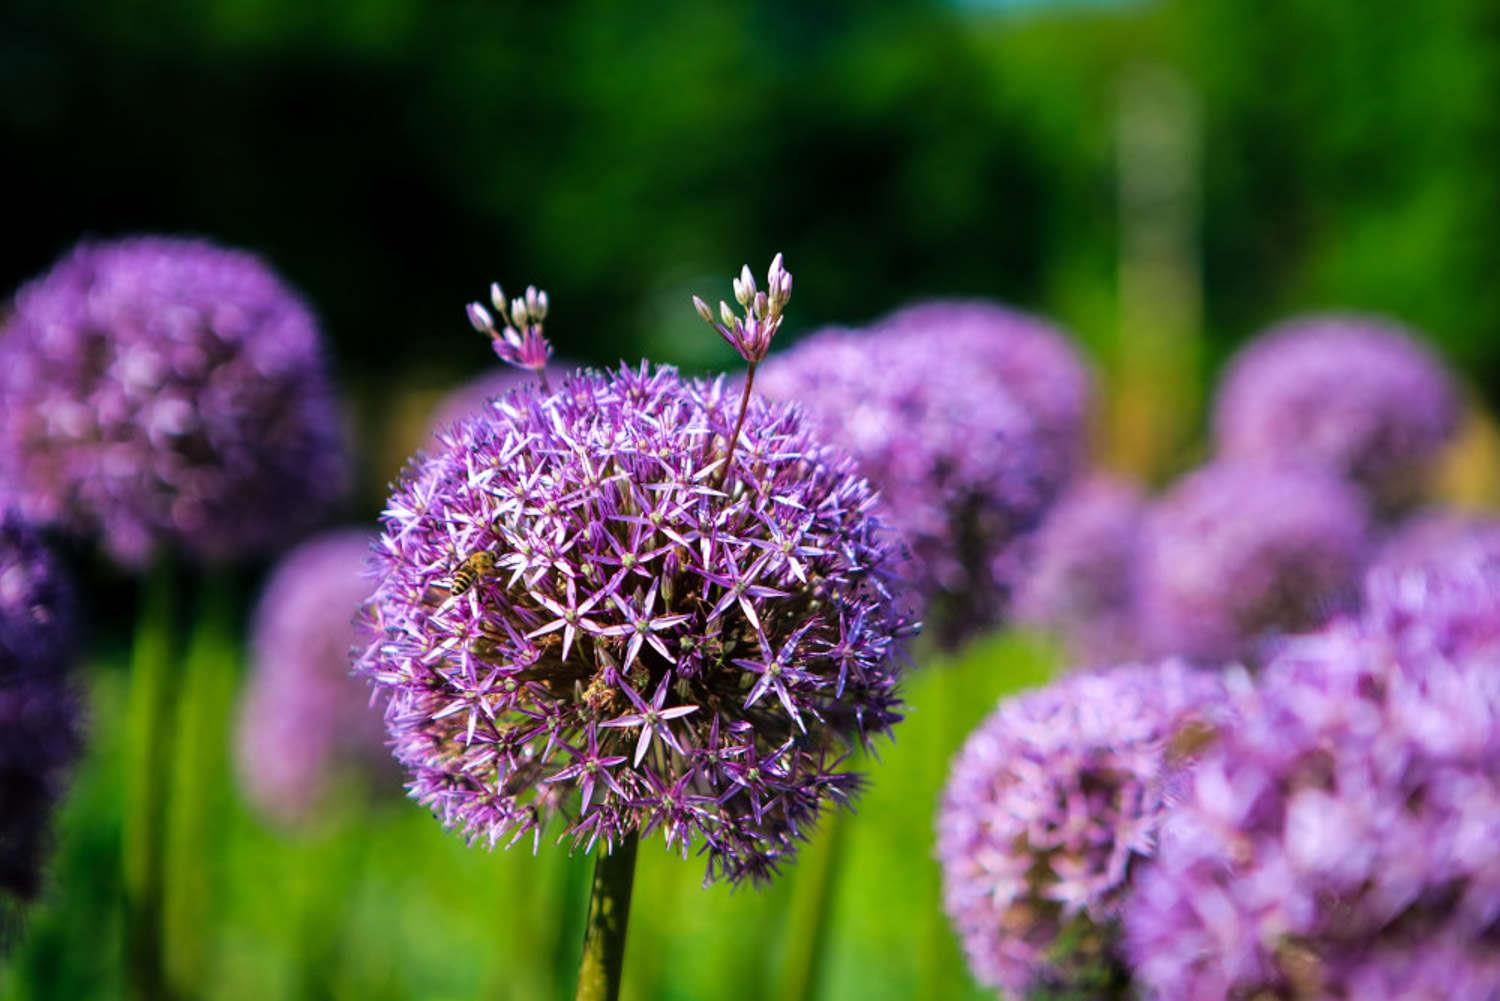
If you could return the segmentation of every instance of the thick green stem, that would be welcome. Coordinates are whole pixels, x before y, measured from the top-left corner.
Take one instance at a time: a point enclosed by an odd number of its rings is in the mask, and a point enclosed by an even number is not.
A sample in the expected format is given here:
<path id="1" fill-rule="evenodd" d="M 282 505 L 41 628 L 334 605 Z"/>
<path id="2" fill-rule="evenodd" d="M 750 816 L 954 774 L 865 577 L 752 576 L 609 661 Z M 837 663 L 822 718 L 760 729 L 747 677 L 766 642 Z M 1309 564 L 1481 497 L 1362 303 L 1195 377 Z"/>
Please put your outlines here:
<path id="1" fill-rule="evenodd" d="M 637 850 L 637 836 L 633 833 L 626 837 L 611 854 L 599 854 L 595 867 L 575 1001 L 616 1001 L 619 994 Z"/>
<path id="2" fill-rule="evenodd" d="M 126 898 L 125 943 L 129 996 L 136 1001 L 157 1001 L 168 996 L 164 964 L 163 927 L 166 873 L 165 831 L 169 796 L 168 786 L 176 711 L 173 671 L 175 582 L 171 567 L 164 556 L 153 566 L 146 581 L 132 654 L 128 715 L 128 801 L 123 834 L 123 863 Z"/>
<path id="3" fill-rule="evenodd" d="M 787 951 L 779 996 L 790 1001 L 811 1001 L 817 994 L 824 971 L 824 961 L 842 863 L 847 854 L 845 843 L 849 820 L 844 809 L 832 809 L 827 820 L 828 828 L 821 844 L 804 849 L 798 874 L 796 910 L 788 924 Z"/>

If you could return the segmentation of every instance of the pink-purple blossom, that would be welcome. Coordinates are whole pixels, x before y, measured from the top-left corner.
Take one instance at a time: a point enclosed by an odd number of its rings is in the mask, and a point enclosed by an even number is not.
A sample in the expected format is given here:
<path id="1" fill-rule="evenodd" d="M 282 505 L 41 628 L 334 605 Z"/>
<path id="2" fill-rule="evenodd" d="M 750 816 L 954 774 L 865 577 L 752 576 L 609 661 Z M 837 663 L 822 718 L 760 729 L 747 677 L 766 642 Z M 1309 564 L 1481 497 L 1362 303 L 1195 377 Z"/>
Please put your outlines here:
<path id="1" fill-rule="evenodd" d="M 1492 659 L 1466 664 L 1423 653 L 1413 658 L 1377 626 L 1344 623 L 1288 645 L 1267 669 L 1256 697 L 1243 701 L 1239 720 L 1206 752 L 1165 824 L 1156 861 L 1142 875 L 1123 912 L 1128 956 L 1145 996 L 1165 1001 L 1265 997 L 1359 1001 L 1368 998 L 1500 998 L 1500 993 L 1500 694 L 1500 676 Z"/>
<path id="2" fill-rule="evenodd" d="M 937 853 L 943 867 L 944 903 L 977 980 L 1019 999 L 1045 991 L 1084 992 L 1090 997 L 1124 997 L 1125 976 L 1118 951 L 1116 916 L 1137 870 L 1155 854 L 1156 832 L 1185 767 L 1228 719 L 1228 696 L 1221 675 L 1169 662 L 1072 674 L 1041 689 L 1006 700 L 969 738 L 951 770 L 937 820 Z"/>
<path id="3" fill-rule="evenodd" d="M 0 341 L 0 461 L 13 502 L 32 520 L 98 539 L 112 556 L 129 565 L 143 565 L 158 549 L 180 548 L 196 559 L 223 559 L 283 544 L 321 517 L 342 495 L 347 466 L 317 325 L 307 307 L 262 261 L 250 254 L 195 240 L 141 237 L 80 244 L 42 276 L 20 290 Z"/>
<path id="4" fill-rule="evenodd" d="M 1422 495 L 1435 458 L 1457 428 L 1459 405 L 1452 379 L 1414 332 L 1380 316 L 1334 315 L 1304 317 L 1277 326 L 1254 340 L 1230 365 L 1218 391 L 1214 412 L 1214 434 L 1220 455 L 1233 459 L 1309 462 L 1348 478 L 1365 490 L 1378 510 L 1389 512 L 1409 506 Z"/>
<path id="5" fill-rule="evenodd" d="M 849 749 L 887 732 L 899 716 L 900 638 L 911 629 L 888 586 L 891 559 L 876 515 L 876 495 L 845 454 L 817 441 L 796 409 L 750 399 L 736 450 L 726 458 L 741 395 L 721 381 L 685 381 L 673 369 L 642 367 L 570 376 L 548 395 L 526 386 L 492 403 L 487 413 L 440 433 L 438 450 L 413 462 L 388 502 L 376 559 L 379 586 L 365 613 L 370 639 L 355 668 L 389 701 L 386 719 L 395 754 L 411 774 L 410 794 L 469 839 L 490 845 L 537 838 L 555 820 L 574 845 L 612 844 L 628 834 L 660 832 L 673 850 L 706 852 L 709 878 L 766 878 L 791 855 L 826 805 L 846 802 L 860 784 L 844 760 Z"/>
<path id="6" fill-rule="evenodd" d="M 1220 462 L 1191 472 L 1154 503 L 1147 514 L 1140 552 L 1139 589 L 1142 640 L 1152 655 L 1179 655 L 1208 663 L 1263 657 L 1270 640 L 1313 628 L 1339 612 L 1357 606 L 1360 574 L 1368 557 L 1369 537 L 1367 506 L 1356 490 L 1327 472 L 1309 467 Z"/>
<path id="7" fill-rule="evenodd" d="M 1127 660 L 1139 650 L 1136 578 L 1145 501 L 1140 489 L 1133 484 L 1100 474 L 1076 484 L 1061 498 L 1027 546 L 1025 569 L 1015 600 L 1016 621 L 1057 632 L 1063 639 L 1073 664 L 1096 665 Z"/>
<path id="8" fill-rule="evenodd" d="M 908 310 L 867 331 L 829 329 L 768 360 L 755 387 L 771 398 L 801 403 L 824 437 L 849 450 L 881 492 L 886 516 L 909 555 L 901 570 L 916 597 L 930 605 L 939 639 L 951 647 L 981 629 L 1005 620 L 1012 590 L 1023 570 L 1016 542 L 1034 529 L 1064 486 L 1082 450 L 1086 376 L 1060 336 L 997 308 L 939 304 Z"/>
<path id="9" fill-rule="evenodd" d="M 254 614 L 251 632 L 251 673 L 240 702 L 236 762 L 242 790 L 262 814 L 282 824 L 297 824 L 314 818 L 341 778 L 364 775 L 396 780 L 390 772 L 380 709 L 372 706 L 369 687 L 350 674 L 351 652 L 356 645 L 355 617 L 375 585 L 365 573 L 374 535 L 362 529 L 343 529 L 316 535 L 286 555 L 272 572 Z"/>

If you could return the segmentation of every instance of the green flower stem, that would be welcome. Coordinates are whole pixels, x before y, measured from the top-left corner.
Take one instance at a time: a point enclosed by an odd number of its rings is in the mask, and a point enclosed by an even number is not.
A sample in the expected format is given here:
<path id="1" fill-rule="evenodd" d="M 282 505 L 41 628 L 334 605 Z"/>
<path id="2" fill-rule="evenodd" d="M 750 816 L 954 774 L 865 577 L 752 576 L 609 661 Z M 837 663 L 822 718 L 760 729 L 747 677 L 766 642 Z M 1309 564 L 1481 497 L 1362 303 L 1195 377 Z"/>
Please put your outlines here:
<path id="1" fill-rule="evenodd" d="M 619 995 L 637 851 L 637 836 L 633 833 L 625 838 L 611 854 L 599 854 L 595 866 L 575 1001 L 616 1001 Z"/>
<path id="2" fill-rule="evenodd" d="M 168 996 L 163 953 L 163 923 L 166 876 L 165 834 L 176 709 L 174 663 L 175 578 L 170 563 L 164 556 L 151 568 L 145 582 L 133 648 L 127 712 L 128 798 L 123 834 L 123 870 L 126 904 L 124 929 L 129 996 L 136 1001 L 160 1001 Z"/>
<path id="3" fill-rule="evenodd" d="M 787 949 L 778 996 L 793 1001 L 811 1001 L 817 994 L 824 972 L 824 960 L 839 879 L 848 852 L 845 844 L 850 820 L 846 810 L 836 808 L 829 811 L 826 830 L 820 844 L 810 845 L 803 851 L 797 875 L 797 901 L 788 926 Z"/>

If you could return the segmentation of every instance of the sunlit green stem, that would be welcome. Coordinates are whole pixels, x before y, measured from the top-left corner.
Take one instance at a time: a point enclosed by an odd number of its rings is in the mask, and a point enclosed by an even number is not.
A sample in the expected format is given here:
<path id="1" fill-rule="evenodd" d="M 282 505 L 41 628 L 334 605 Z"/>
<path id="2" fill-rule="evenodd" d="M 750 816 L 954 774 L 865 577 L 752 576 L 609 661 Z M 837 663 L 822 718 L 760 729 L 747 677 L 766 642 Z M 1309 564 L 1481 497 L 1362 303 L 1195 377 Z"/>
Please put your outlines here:
<path id="1" fill-rule="evenodd" d="M 804 848 L 797 875 L 797 906 L 788 927 L 786 956 L 783 967 L 784 972 L 778 996 L 793 1001 L 809 1001 L 816 996 L 824 971 L 824 960 L 839 879 L 847 852 L 845 846 L 850 819 L 842 809 L 832 810 L 826 822 L 827 829 L 820 843 Z"/>
<path id="2" fill-rule="evenodd" d="M 612 853 L 598 855 L 595 867 L 575 1001 L 616 1001 L 619 995 L 637 850 L 637 836 L 633 833 L 625 837 Z"/>
<path id="3" fill-rule="evenodd" d="M 168 997 L 163 948 L 163 921 L 166 875 L 165 831 L 169 796 L 168 782 L 176 720 L 175 687 L 173 675 L 175 580 L 169 561 L 161 556 L 146 578 L 132 655 L 128 716 L 128 802 L 123 834 L 123 862 L 126 909 L 124 928 L 129 996 L 136 1001 L 156 1001 Z"/>

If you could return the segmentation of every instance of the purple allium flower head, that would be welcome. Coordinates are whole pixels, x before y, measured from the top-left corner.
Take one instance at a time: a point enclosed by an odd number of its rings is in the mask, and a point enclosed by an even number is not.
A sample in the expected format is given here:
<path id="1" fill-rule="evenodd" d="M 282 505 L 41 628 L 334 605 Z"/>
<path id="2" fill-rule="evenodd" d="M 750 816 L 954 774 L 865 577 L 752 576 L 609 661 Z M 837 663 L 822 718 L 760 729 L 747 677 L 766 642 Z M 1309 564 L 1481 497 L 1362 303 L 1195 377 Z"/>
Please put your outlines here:
<path id="1" fill-rule="evenodd" d="M 1393 532 L 1365 577 L 1364 592 L 1367 618 L 1378 628 L 1397 640 L 1406 656 L 1429 652 L 1443 658 L 1464 660 L 1485 654 L 1500 658 L 1500 521 L 1487 517 L 1449 512 L 1432 512 L 1413 518 Z"/>
<path id="2" fill-rule="evenodd" d="M 343 491 L 345 460 L 316 324 L 304 304 L 257 257 L 199 241 L 143 237 L 80 245 L 20 292 L 0 342 L 0 460 L 16 502 L 29 518 L 82 534 L 96 534 L 114 557 L 130 565 L 142 565 L 159 546 L 178 545 L 196 558 L 221 559 L 278 542 L 321 515 Z"/>
<path id="3" fill-rule="evenodd" d="M 1459 407 L 1455 388 L 1439 361 L 1406 329 L 1380 317 L 1329 315 L 1295 320 L 1276 327 L 1256 340 L 1233 361 L 1221 383 L 1215 407 L 1214 426 L 1219 452 L 1229 459 L 1307 460 L 1351 479 L 1367 491 L 1378 509 L 1401 509 L 1420 495 L 1428 469 L 1457 426 Z"/>
<path id="4" fill-rule="evenodd" d="M 543 372 L 552 353 L 552 347 L 543 334 L 543 325 L 549 309 L 548 294 L 532 286 L 526 288 L 524 295 L 508 302 L 499 284 L 491 284 L 491 304 L 502 320 L 502 326 L 497 328 L 489 310 L 477 302 L 468 304 L 466 310 L 470 323 L 476 330 L 489 336 L 497 356 L 509 365 L 539 374 Z"/>
<path id="5" fill-rule="evenodd" d="M 720 300 L 718 320 L 704 301 L 696 295 L 691 299 L 699 315 L 752 367 L 764 360 L 768 353 L 773 339 L 782 322 L 785 307 L 790 298 L 793 282 L 792 275 L 785 269 L 782 255 L 778 253 L 774 258 L 768 271 L 767 291 L 758 290 L 748 265 L 743 267 L 740 276 L 733 280 L 734 295 L 744 312 L 743 318 L 737 317 L 727 303 Z"/>
<path id="6" fill-rule="evenodd" d="M 524 386 L 440 437 L 442 449 L 408 467 L 388 505 L 377 559 L 380 584 L 366 611 L 373 638 L 355 668 L 390 698 L 386 719 L 397 758 L 411 771 L 410 793 L 474 842 L 514 842 L 560 817 L 575 846 L 661 830 L 669 846 L 685 853 L 697 842 L 709 854 L 708 878 L 767 878 L 793 851 L 825 803 L 847 800 L 859 780 L 841 767 L 847 745 L 885 732 L 898 718 L 899 637 L 909 629 L 887 587 L 888 555 L 875 515 L 876 496 L 845 454 L 817 442 L 796 410 L 751 398 L 724 489 L 714 488 L 739 411 L 737 392 L 645 367 L 575 375 L 549 395 Z"/>
<path id="7" fill-rule="evenodd" d="M 1018 621 L 1057 630 L 1065 639 L 1073 660 L 1085 664 L 1115 663 L 1132 655 L 1136 648 L 1136 575 L 1141 529 L 1145 506 L 1140 490 L 1131 484 L 1098 474 L 1069 489 L 1028 544 L 1027 568 L 1016 596 L 1015 609 Z"/>
<path id="8" fill-rule="evenodd" d="M 81 707 L 67 676 L 73 655 L 71 592 L 34 531 L 13 511 L 0 512 L 0 894 L 31 900 L 39 889 L 40 869 L 53 807 L 62 795 L 81 746 Z"/>
<path id="9" fill-rule="evenodd" d="M 1290 644 L 1266 670 L 1257 696 L 1242 703 L 1239 719 L 1203 757 L 1163 829 L 1157 860 L 1140 878 L 1124 909 L 1126 952 L 1145 995 L 1163 1000 L 1262 997 L 1320 999 L 1500 997 L 1500 713 L 1500 671 L 1461 668 L 1436 658 L 1406 662 L 1377 629 L 1346 622 Z"/>
<path id="10" fill-rule="evenodd" d="M 242 786 L 254 806 L 280 823 L 294 824 L 309 818 L 324 801 L 331 782 L 342 773 L 362 769 L 382 774 L 389 761 L 380 712 L 371 706 L 369 687 L 350 675 L 350 653 L 356 644 L 355 617 L 374 586 L 365 573 L 374 538 L 368 531 L 350 529 L 325 532 L 300 545 L 283 559 L 271 575 L 255 613 L 252 630 L 252 674 L 240 705 L 237 764 Z"/>
<path id="11" fill-rule="evenodd" d="M 960 936 L 972 970 L 980 981 L 1022 999 L 1032 991 L 1080 989 L 1086 976 L 1101 994 L 1121 988 L 1114 919 L 1135 870 L 1153 853 L 1157 829 L 1180 772 L 1225 721 L 1228 701 L 1221 676 L 1171 662 L 1073 674 L 1037 691 L 1006 700 L 968 740 L 954 764 L 939 812 L 937 852 L 943 866 L 945 907 Z"/>
<path id="12" fill-rule="evenodd" d="M 1038 317 L 985 301 L 938 300 L 910 305 L 891 314 L 876 324 L 876 329 L 918 351 L 918 365 L 945 351 L 969 364 L 980 365 L 1000 381 L 1031 418 L 1043 447 L 1038 459 L 1044 462 L 1044 476 L 1056 485 L 1068 481 L 1080 464 L 1085 454 L 1090 403 L 1090 374 L 1065 332 Z"/>
<path id="13" fill-rule="evenodd" d="M 990 369 L 934 331 L 923 337 L 894 326 L 871 332 L 831 329 L 809 336 L 791 350 L 768 359 L 757 385 L 769 398 L 801 403 L 825 438 L 850 450 L 880 489 L 886 516 L 910 552 L 902 573 L 921 601 L 939 604 L 940 641 L 952 647 L 972 633 L 1003 618 L 1018 567 L 1013 544 L 1036 526 L 1062 486 L 1059 463 L 1025 406 Z"/>
<path id="14" fill-rule="evenodd" d="M 1359 575 L 1367 555 L 1368 516 L 1362 497 L 1343 481 L 1315 468 L 1223 462 L 1204 467 L 1184 478 L 1150 508 L 1143 531 L 1139 577 L 1142 639 L 1153 655 L 1176 654 L 1208 663 L 1255 657 L 1273 636 L 1310 629 L 1357 601 Z"/>

